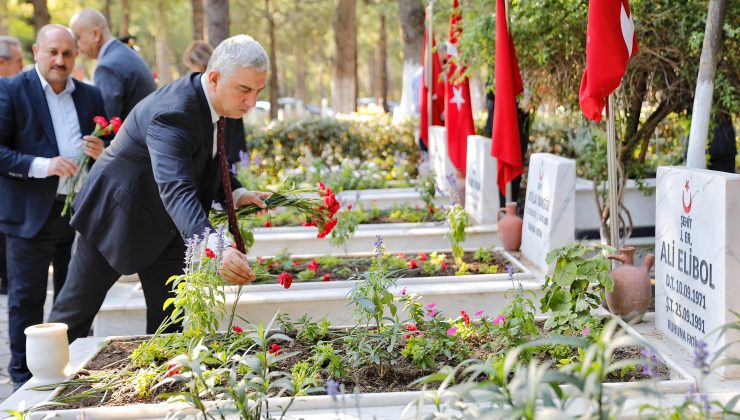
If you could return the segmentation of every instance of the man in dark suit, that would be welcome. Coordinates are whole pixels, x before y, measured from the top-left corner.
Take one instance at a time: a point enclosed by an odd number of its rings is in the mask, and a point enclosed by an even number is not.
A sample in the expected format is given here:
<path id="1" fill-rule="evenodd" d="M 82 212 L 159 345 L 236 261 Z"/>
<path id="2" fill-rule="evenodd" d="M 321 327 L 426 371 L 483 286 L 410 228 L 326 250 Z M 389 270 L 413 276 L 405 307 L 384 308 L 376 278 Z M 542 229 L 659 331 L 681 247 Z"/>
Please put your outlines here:
<path id="1" fill-rule="evenodd" d="M 150 68 L 140 55 L 111 35 L 106 19 L 101 13 L 93 9 L 83 9 L 70 19 L 70 25 L 75 35 L 80 52 L 89 58 L 98 60 L 93 77 L 95 85 L 99 87 L 103 95 L 106 109 L 109 116 L 117 116 L 124 120 L 138 102 L 151 93 L 156 90 L 156 85 Z"/>
<path id="2" fill-rule="evenodd" d="M 8 371 L 14 383 L 21 384 L 31 378 L 26 365 L 24 328 L 43 322 L 43 307 L 46 295 L 49 265 L 53 263 L 55 299 L 66 277 L 74 231 L 69 225 L 69 217 L 62 217 L 61 213 L 68 187 L 66 180 L 79 170 L 74 160 L 83 152 L 96 160 L 103 151 L 102 139 L 82 135 L 94 131 L 93 117 L 105 114 L 102 96 L 97 88 L 73 80 L 70 76 L 77 52 L 72 32 L 62 25 L 46 25 L 39 31 L 33 50 L 36 67 L 11 78 L 0 79 L 0 198 L 0 231 L 6 235 L 9 288 L 8 306 L 11 359 Z"/>
<path id="3" fill-rule="evenodd" d="M 70 225 L 79 233 L 66 284 L 54 306 L 50 318 L 54 322 L 67 322 L 70 341 L 85 336 L 109 289 L 121 274 L 139 273 L 147 306 L 147 333 L 153 333 L 168 314 L 163 309 L 163 304 L 171 292 L 166 282 L 169 277 L 182 272 L 185 249 L 184 240 L 214 230 L 207 217 L 213 200 L 233 199 L 232 206 L 238 207 L 253 203 L 264 208 L 263 194 L 246 191 L 228 171 L 223 139 L 232 136 L 238 120 L 255 105 L 258 95 L 264 87 L 270 61 L 259 43 L 244 34 L 226 39 L 215 49 L 205 73 L 194 73 L 162 88 L 140 102 L 126 120 L 110 146 L 96 163 L 73 205 L 75 212 Z M 242 284 L 253 281 L 255 277 L 243 253 L 228 246 L 225 250 L 220 275 L 227 283 Z M 217 127 L 225 125 L 225 136 L 217 136 Z M 215 249 L 217 240 L 211 234 L 210 248 Z M 228 181 L 231 186 L 228 197 L 224 193 Z"/>

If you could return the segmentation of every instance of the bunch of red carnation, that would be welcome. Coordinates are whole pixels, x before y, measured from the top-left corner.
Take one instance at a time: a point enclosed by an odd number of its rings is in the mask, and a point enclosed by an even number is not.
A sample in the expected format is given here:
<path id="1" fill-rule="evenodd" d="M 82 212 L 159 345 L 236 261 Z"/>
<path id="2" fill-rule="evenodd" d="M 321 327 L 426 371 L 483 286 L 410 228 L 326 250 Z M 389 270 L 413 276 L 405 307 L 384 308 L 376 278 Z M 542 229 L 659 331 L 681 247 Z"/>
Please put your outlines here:
<path id="1" fill-rule="evenodd" d="M 319 228 L 319 232 L 316 238 L 325 238 L 333 229 L 337 225 L 337 220 L 335 217 L 341 206 L 331 188 L 326 186 L 323 182 L 319 182 L 319 187 L 320 189 L 319 196 L 323 198 L 323 204 L 319 209 L 322 217 L 320 217 L 309 220 L 304 223 L 304 226 L 315 226 Z"/>

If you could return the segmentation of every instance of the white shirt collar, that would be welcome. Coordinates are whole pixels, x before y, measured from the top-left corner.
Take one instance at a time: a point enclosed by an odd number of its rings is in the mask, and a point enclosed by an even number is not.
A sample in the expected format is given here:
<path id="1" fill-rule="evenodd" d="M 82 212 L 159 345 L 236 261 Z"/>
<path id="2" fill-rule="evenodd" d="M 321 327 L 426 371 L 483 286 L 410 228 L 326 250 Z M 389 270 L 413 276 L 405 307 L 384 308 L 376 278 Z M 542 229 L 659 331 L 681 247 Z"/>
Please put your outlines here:
<path id="1" fill-rule="evenodd" d="M 56 94 L 51 86 L 46 79 L 42 75 L 39 70 L 38 63 L 34 67 L 41 82 L 42 88 L 45 92 L 50 92 Z M 73 82 L 71 77 L 68 77 L 66 82 L 65 89 L 58 94 L 61 95 L 67 93 L 71 94 L 75 90 L 75 86 Z"/>
<path id="2" fill-rule="evenodd" d="M 100 47 L 99 52 L 97 59 L 98 60 L 100 60 L 108 48 L 116 39 L 113 36 Z"/>
<path id="3" fill-rule="evenodd" d="M 216 123 L 220 117 L 215 110 L 212 104 L 207 86 L 206 73 L 203 73 L 200 77 L 200 82 L 206 98 L 210 110 L 212 123 Z"/>

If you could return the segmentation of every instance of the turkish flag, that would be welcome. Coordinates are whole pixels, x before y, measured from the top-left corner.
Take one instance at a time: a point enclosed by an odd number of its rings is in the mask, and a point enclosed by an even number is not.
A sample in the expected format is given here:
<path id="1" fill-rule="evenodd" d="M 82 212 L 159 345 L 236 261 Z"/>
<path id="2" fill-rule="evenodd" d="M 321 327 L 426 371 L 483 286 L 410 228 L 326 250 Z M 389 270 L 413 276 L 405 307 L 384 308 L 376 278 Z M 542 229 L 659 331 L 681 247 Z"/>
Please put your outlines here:
<path id="1" fill-rule="evenodd" d="M 432 106 L 432 125 L 443 125 L 442 119 L 442 115 L 444 111 L 444 98 L 445 92 L 444 81 L 441 80 L 441 62 L 438 54 L 436 50 L 436 44 L 434 36 L 432 36 L 432 85 L 433 89 Z M 426 51 L 427 43 L 427 31 L 425 26 L 424 43 L 422 59 L 422 76 L 420 100 L 420 138 L 424 145 L 428 147 L 428 92 L 426 72 L 427 70 L 427 55 Z"/>
<path id="2" fill-rule="evenodd" d="M 470 92 L 468 78 L 464 76 L 465 67 L 459 60 L 459 55 L 457 45 L 462 29 L 461 24 L 462 18 L 458 0 L 454 0 L 450 24 L 449 42 L 447 47 L 448 57 L 448 69 L 445 93 L 446 106 L 445 111 L 445 123 L 447 130 L 449 155 L 453 164 L 464 176 L 466 171 L 467 136 L 475 133 L 470 100 Z"/>
<path id="3" fill-rule="evenodd" d="M 586 54 L 586 68 L 583 75 L 579 95 L 579 101 L 582 112 L 589 120 L 600 121 L 607 97 L 618 87 L 625 72 L 629 58 L 637 53 L 637 40 L 634 30 L 634 25 L 627 0 L 591 0 L 589 3 Z"/>
<path id="4" fill-rule="evenodd" d="M 498 170 L 497 181 L 499 189 L 502 193 L 506 191 L 506 184 L 523 173 L 523 159 L 521 151 L 519 128 L 515 97 L 523 92 L 523 85 L 520 73 L 512 36 L 507 27 L 504 0 L 497 0 L 496 25 L 495 99 L 493 124 L 492 131 L 492 154 L 497 160 Z"/>

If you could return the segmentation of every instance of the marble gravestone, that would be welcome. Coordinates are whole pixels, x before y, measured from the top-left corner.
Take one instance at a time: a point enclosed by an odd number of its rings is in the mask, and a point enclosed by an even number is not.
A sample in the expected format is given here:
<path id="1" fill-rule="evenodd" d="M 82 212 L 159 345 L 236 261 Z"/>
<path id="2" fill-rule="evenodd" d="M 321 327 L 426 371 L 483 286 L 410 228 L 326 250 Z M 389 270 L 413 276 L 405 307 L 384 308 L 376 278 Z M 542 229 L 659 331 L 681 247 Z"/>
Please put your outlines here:
<path id="1" fill-rule="evenodd" d="M 447 138 L 447 131 L 446 127 L 438 126 L 431 126 L 429 129 L 429 153 L 436 176 L 436 183 L 439 189 L 448 197 L 453 197 L 452 187 L 446 176 L 456 174 L 457 170 L 451 161 L 449 156 Z"/>
<path id="2" fill-rule="evenodd" d="M 682 167 L 658 167 L 656 198 L 655 274 L 656 288 L 656 328 L 688 350 L 693 350 L 701 340 L 708 345 L 709 354 L 713 355 L 727 343 L 737 342 L 728 348 L 725 356 L 740 358 L 740 333 L 733 331 L 720 337 L 715 330 L 722 325 L 739 320 L 733 312 L 740 312 L 740 219 L 737 214 L 740 207 L 740 175 Z M 719 370 L 722 376 L 740 378 L 740 368 L 736 365 Z"/>
<path id="3" fill-rule="evenodd" d="M 535 153 L 530 156 L 522 231 L 522 239 L 521 250 L 523 254 L 545 272 L 549 271 L 546 256 L 550 250 L 566 245 L 574 241 L 575 229 L 575 191 L 576 173 L 575 160 L 546 153 Z"/>
<path id="4" fill-rule="evenodd" d="M 465 202 L 466 210 L 477 224 L 492 224 L 497 222 L 497 216 L 499 205 L 499 192 L 497 182 L 497 159 L 491 155 L 492 139 L 481 136 L 469 135 L 467 141 L 467 146 Z"/>

